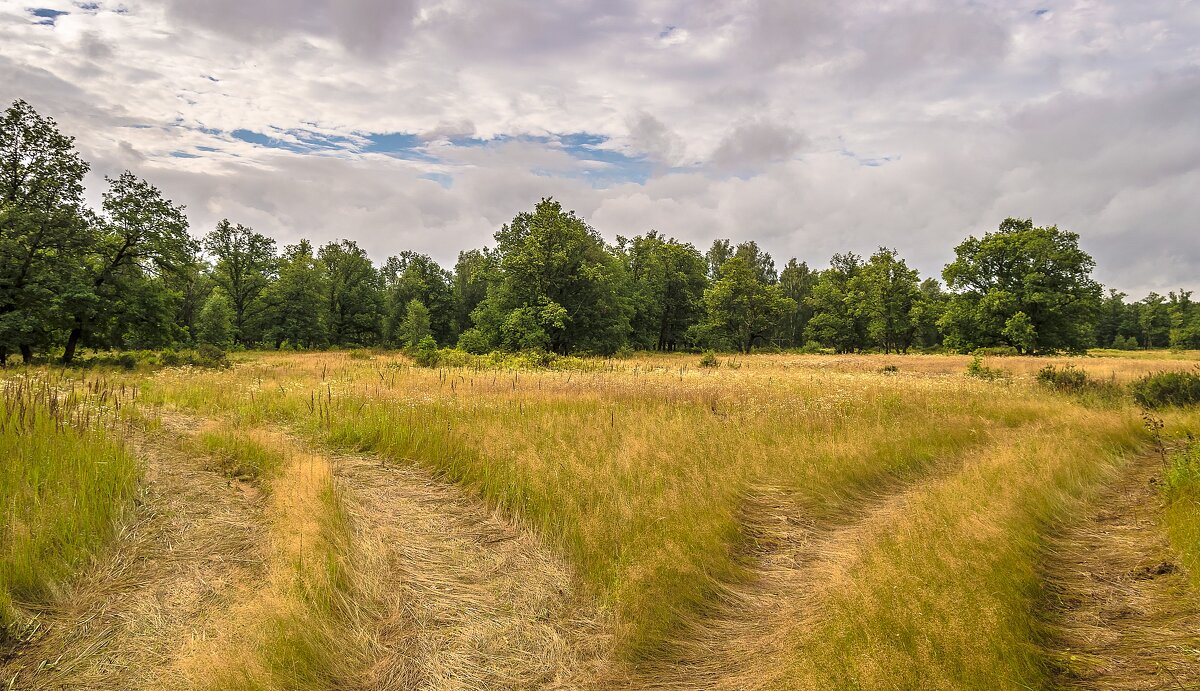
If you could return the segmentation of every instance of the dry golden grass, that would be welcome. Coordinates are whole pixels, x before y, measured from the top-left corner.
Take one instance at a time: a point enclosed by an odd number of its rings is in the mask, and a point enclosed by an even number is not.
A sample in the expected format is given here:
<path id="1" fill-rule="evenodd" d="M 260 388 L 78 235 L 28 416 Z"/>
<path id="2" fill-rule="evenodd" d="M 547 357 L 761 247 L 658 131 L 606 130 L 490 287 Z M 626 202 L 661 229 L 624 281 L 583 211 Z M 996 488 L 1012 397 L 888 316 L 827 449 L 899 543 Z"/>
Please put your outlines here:
<path id="1" fill-rule="evenodd" d="M 1009 377 L 989 382 L 963 376 L 970 358 L 954 356 L 760 356 L 723 359 L 720 369 L 697 368 L 698 356 L 644 355 L 584 371 L 511 371 L 413 368 L 403 356 L 275 353 L 247 355 L 229 371 L 165 370 L 138 381 L 143 399 L 219 420 L 192 445 L 214 457 L 213 468 L 251 482 L 226 481 L 263 506 L 264 575 L 240 587 L 238 599 L 167 668 L 186 685 L 214 688 L 485 688 L 645 686 L 743 688 L 979 688 L 1044 686 L 1054 678 L 1040 611 L 1044 538 L 1116 475 L 1146 437 L 1136 410 L 1118 401 L 1085 403 L 1038 387 L 1033 374 L 1048 364 L 1074 364 L 1098 379 L 1125 382 L 1165 368 L 1192 368 L 1191 359 L 991 358 Z"/>
<path id="2" fill-rule="evenodd" d="M 0 680 L 14 688 L 160 689 L 188 687 L 186 677 L 172 669 L 171 661 L 182 647 L 220 633 L 225 626 L 224 612 L 244 597 L 248 585 L 264 577 L 267 554 L 258 494 L 206 470 L 207 460 L 179 447 L 174 435 L 191 433 L 188 421 L 169 417 L 159 432 L 135 435 L 132 450 L 144 466 L 145 484 L 132 519 L 123 526 L 110 551 L 78 577 L 62 598 L 41 613 L 41 634 L 13 658 L 0 665 Z"/>
<path id="3" fill-rule="evenodd" d="M 1163 530 L 1161 485 L 1162 459 L 1154 453 L 1140 457 L 1115 485 L 1094 500 L 1080 518 L 1051 540 L 1045 574 L 1059 686 L 1065 688 L 1147 689 L 1200 687 L 1200 593 L 1193 588 Z"/>

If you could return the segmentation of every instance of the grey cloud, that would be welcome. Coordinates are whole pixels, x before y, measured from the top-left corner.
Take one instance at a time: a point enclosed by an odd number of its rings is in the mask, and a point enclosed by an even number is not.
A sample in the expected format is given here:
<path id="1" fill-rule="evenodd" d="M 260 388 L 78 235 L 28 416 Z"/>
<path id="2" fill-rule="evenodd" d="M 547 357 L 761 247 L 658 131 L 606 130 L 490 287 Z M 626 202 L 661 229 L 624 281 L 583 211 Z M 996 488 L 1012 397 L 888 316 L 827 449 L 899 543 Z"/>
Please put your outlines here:
<path id="1" fill-rule="evenodd" d="M 759 121 L 742 124 L 733 129 L 721 142 L 712 156 L 712 163 L 718 170 L 738 173 L 759 170 L 763 165 L 790 159 L 807 143 L 807 138 L 801 133 L 789 127 L 769 122 Z"/>
<path id="2" fill-rule="evenodd" d="M 704 247 L 715 237 L 758 240 L 781 262 L 792 255 L 821 266 L 834 251 L 872 252 L 880 244 L 897 247 L 925 275 L 937 275 L 961 237 L 991 231 L 1004 216 L 1018 215 L 1076 230 L 1098 261 L 1097 278 L 1133 294 L 1200 285 L 1200 81 L 1200 6 L 1171 0 L 1059 2 L 1045 17 L 1001 0 L 895 0 L 866 4 L 773 0 L 511 2 L 335 0 L 130 1 L 127 15 L 74 13 L 51 26 L 32 26 L 19 0 L 0 0 L 0 99 L 25 98 L 78 138 L 80 151 L 95 165 L 88 193 L 99 196 L 100 177 L 130 165 L 187 206 L 197 233 L 228 215 L 287 241 L 354 237 L 378 259 L 409 247 L 451 262 L 459 249 L 486 244 L 500 224 L 549 194 L 585 215 L 609 238 L 656 229 Z M 227 133 L 239 128 L 264 131 L 306 129 L 333 137 L 375 132 L 416 132 L 438 160 L 405 161 L 351 150 L 303 155 L 237 141 Z M 606 147 L 656 163 L 645 184 L 619 183 L 593 188 L 568 150 L 518 136 L 590 132 L 610 139 Z M 446 140 L 466 136 L 511 138 L 468 147 L 453 147 Z M 172 151 L 217 147 L 200 158 L 173 158 Z M 450 177 L 448 188 L 421 177 L 433 173 Z M 874 168 L 860 162 L 887 156 L 892 161 Z M 657 38 L 670 25 L 677 41 Z"/>
<path id="3" fill-rule="evenodd" d="M 349 52 L 376 55 L 400 47 L 411 32 L 416 10 L 416 0 L 207 0 L 201 3 L 190 0 L 171 0 L 168 5 L 170 13 L 177 19 L 240 38 L 275 38 L 293 32 L 335 37 Z"/>

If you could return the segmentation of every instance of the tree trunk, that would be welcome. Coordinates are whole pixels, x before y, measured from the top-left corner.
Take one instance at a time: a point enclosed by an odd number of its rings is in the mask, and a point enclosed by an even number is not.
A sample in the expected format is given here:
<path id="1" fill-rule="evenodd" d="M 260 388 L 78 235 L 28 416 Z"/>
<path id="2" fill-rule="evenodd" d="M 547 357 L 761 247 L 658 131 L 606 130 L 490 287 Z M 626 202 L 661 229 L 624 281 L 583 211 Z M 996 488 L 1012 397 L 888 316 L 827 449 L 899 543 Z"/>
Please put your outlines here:
<path id="1" fill-rule="evenodd" d="M 77 324 L 70 332 L 62 358 L 62 364 L 70 364 L 73 360 L 79 342 L 83 331 L 82 326 Z"/>
<path id="2" fill-rule="evenodd" d="M 8 353 L 6 347 L 0 346 L 0 367 L 7 367 L 7 357 Z"/>
<path id="3" fill-rule="evenodd" d="M 21 344 L 19 347 L 22 357 L 23 364 L 30 365 L 33 361 L 33 355 L 31 346 L 27 344 Z"/>

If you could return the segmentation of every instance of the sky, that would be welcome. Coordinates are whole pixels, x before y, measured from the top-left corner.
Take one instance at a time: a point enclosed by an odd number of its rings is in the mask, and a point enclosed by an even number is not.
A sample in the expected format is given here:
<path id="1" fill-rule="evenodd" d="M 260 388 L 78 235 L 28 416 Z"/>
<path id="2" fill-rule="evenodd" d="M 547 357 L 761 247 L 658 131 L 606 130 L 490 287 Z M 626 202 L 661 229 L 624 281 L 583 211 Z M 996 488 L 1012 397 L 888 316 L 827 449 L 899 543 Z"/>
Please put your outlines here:
<path id="1" fill-rule="evenodd" d="M 21 98 L 58 122 L 90 163 L 89 198 L 96 203 L 108 177 L 131 169 L 186 206 L 194 235 L 204 235 L 221 217 L 251 226 L 279 241 L 354 239 L 378 261 L 403 250 L 417 250 L 451 267 L 459 250 L 488 245 L 500 226 L 548 195 L 581 214 L 609 241 L 655 230 L 705 249 L 716 238 L 759 241 L 781 267 L 791 256 L 823 268 L 833 253 L 894 247 L 925 276 L 938 275 L 963 237 L 986 233 L 1010 215 L 1073 230 L 1097 262 L 1096 278 L 1135 297 L 1182 288 L 1200 291 L 1200 1 L 978 0 L 835 2 L 756 0 L 180 0 L 96 2 L 0 0 L 0 104 Z"/>

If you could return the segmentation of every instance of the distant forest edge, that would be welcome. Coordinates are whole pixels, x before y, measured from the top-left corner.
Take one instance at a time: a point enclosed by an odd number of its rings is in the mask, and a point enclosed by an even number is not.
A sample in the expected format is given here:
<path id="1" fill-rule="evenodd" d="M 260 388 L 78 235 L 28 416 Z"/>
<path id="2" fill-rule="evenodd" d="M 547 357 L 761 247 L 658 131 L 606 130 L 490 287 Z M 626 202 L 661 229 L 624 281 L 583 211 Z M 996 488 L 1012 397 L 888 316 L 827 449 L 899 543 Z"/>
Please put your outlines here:
<path id="1" fill-rule="evenodd" d="M 82 347 L 106 350 L 200 346 L 316 349 L 334 346 L 456 347 L 469 352 L 540 350 L 561 354 L 609 354 L 628 349 L 662 350 L 701 349 L 750 351 L 757 347 L 906 352 L 912 348 L 963 351 L 992 348 L 1024 354 L 1079 352 L 1091 347 L 1139 348 L 1160 347 L 1200 348 L 1200 310 L 1185 290 L 1128 302 L 1124 293 L 1105 289 L 1091 277 L 1096 262 L 1078 246 L 1078 234 L 1009 217 L 993 232 L 963 240 L 939 280 L 920 277 L 893 249 L 883 248 L 866 259 L 852 253 L 836 254 L 822 271 L 791 258 L 782 269 L 754 242 L 715 241 L 706 252 L 653 231 L 609 244 L 584 220 L 548 198 L 495 232 L 495 247 L 463 251 L 450 271 L 427 256 L 406 250 L 377 267 L 353 240 L 341 240 L 316 248 L 305 239 L 278 252 L 275 240 L 225 219 L 198 242 L 190 235 L 185 210 L 129 171 L 108 180 L 99 210 L 84 205 L 82 181 L 89 168 L 54 122 L 19 99 L 4 111 L 0 130 L 0 364 L 18 352 L 26 363 L 43 353 L 70 363 Z"/>

